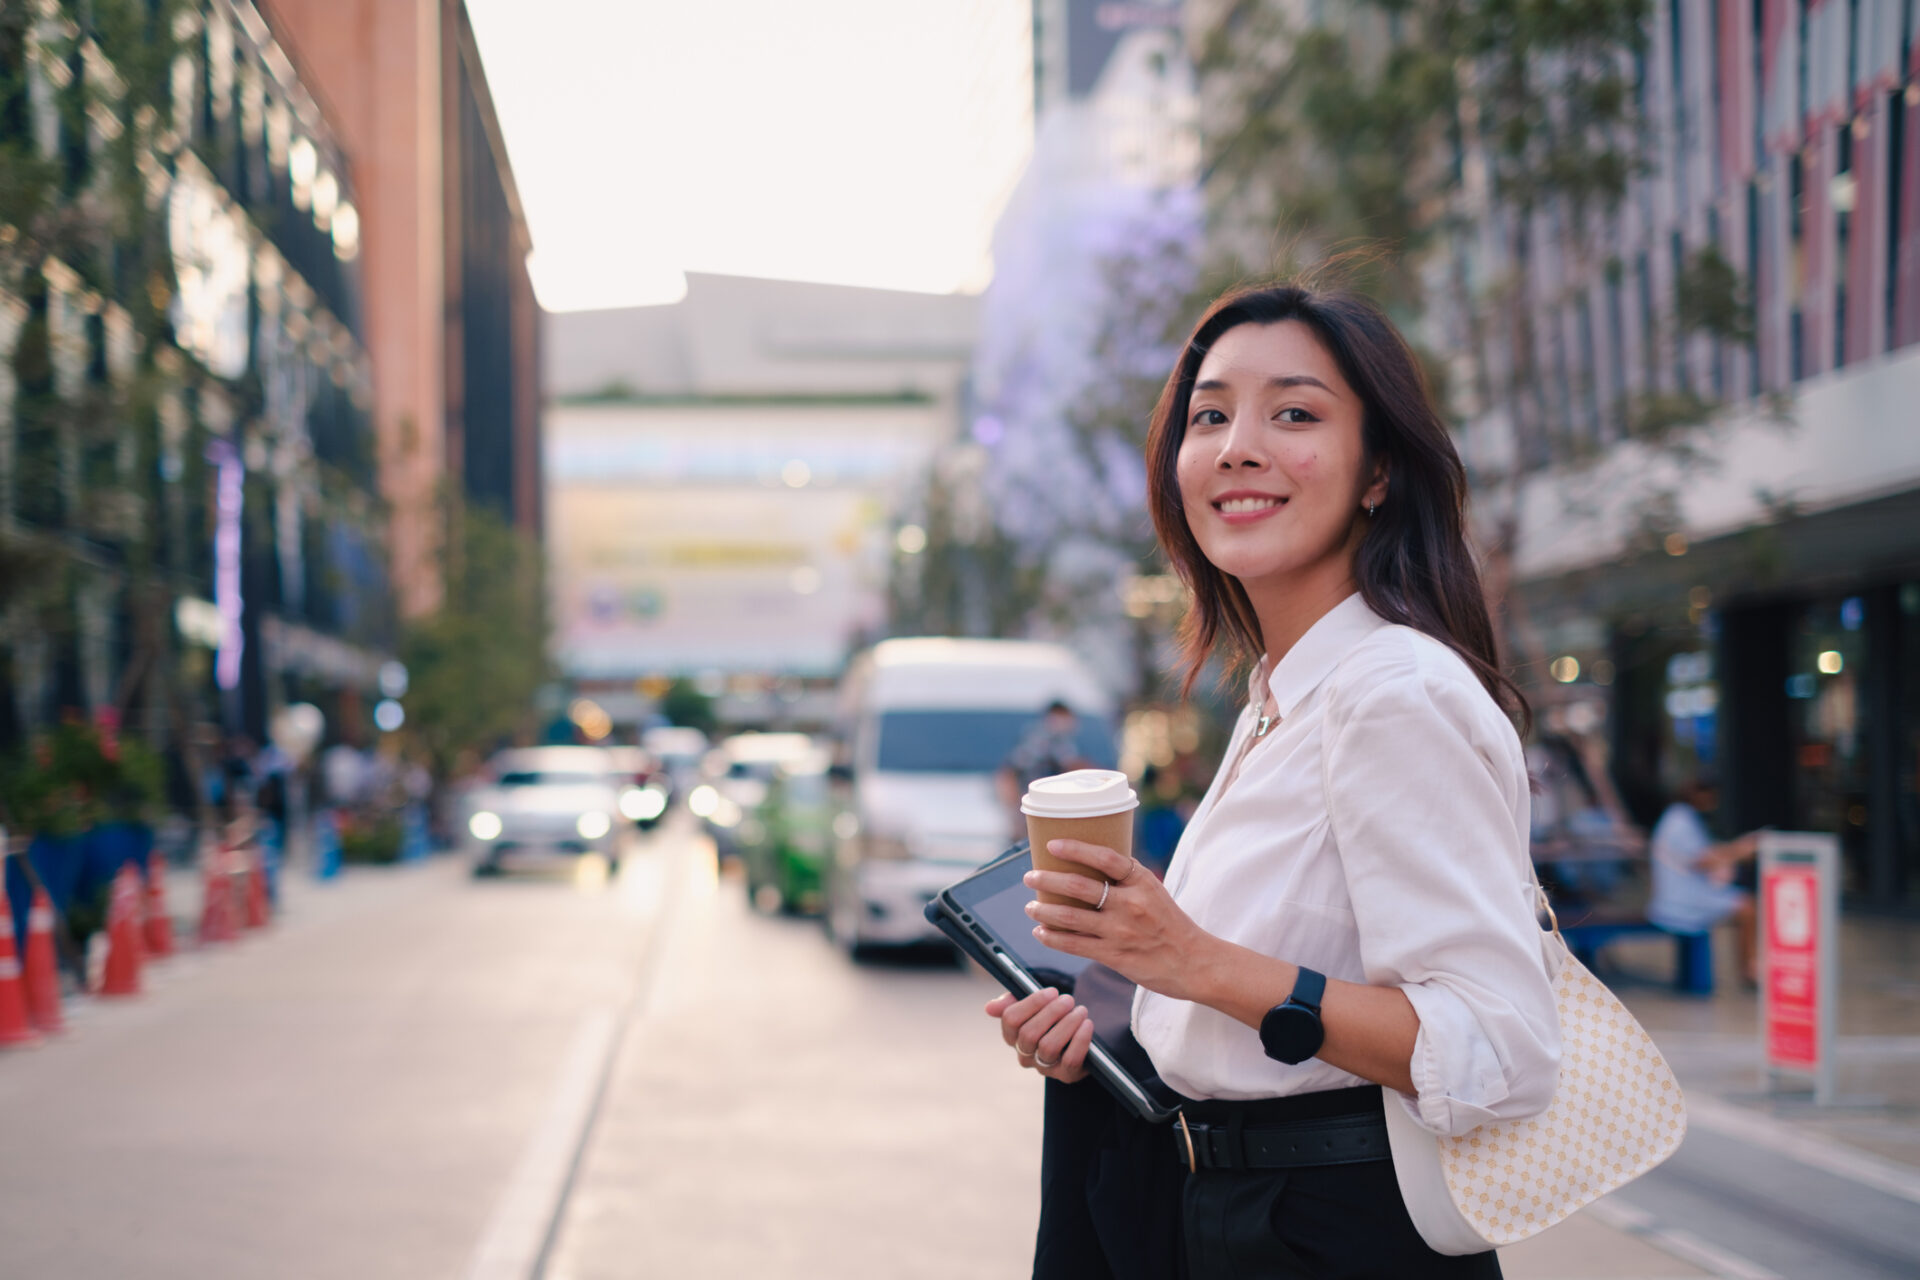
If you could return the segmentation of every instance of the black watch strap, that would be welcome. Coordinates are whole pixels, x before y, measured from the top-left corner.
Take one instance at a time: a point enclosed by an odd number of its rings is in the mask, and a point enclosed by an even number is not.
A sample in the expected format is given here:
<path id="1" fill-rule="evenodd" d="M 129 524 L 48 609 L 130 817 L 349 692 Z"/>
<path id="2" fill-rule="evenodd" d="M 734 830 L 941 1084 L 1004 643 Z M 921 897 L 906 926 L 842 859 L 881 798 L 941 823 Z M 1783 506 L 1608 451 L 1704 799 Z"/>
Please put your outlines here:
<path id="1" fill-rule="evenodd" d="M 1308 1006 L 1318 1015 L 1327 982 L 1325 975 L 1304 966 L 1298 966 L 1298 977 L 1292 993 L 1288 999 L 1289 1003 Z"/>

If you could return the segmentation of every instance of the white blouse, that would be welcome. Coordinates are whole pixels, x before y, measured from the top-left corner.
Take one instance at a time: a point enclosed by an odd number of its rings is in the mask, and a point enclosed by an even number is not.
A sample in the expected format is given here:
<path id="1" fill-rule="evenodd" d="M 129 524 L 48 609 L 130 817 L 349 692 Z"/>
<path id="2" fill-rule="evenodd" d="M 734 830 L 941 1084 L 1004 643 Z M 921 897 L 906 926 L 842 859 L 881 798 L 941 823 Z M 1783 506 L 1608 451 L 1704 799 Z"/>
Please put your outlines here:
<path id="1" fill-rule="evenodd" d="M 1529 784 L 1520 742 L 1510 722 L 1459 655 L 1431 636 L 1381 619 L 1355 593 L 1319 620 L 1270 672 L 1257 670 L 1222 767 L 1179 843 L 1166 880 L 1177 903 L 1206 931 L 1267 955 L 1319 970 L 1331 978 L 1401 988 L 1421 1023 L 1410 1064 L 1417 1097 L 1401 1099 L 1417 1123 L 1440 1135 L 1460 1134 L 1481 1124 L 1536 1115 L 1549 1104 L 1558 1079 L 1559 1025 L 1533 909 L 1528 847 Z M 1254 1099 L 1342 1088 L 1367 1082 L 1317 1059 L 1291 1066 L 1266 1057 L 1256 1031 L 1212 1008 L 1140 990 L 1133 1009 L 1133 1029 L 1166 1083 L 1191 1098 Z M 1281 718 L 1263 738 L 1252 738 L 1265 683 Z"/>

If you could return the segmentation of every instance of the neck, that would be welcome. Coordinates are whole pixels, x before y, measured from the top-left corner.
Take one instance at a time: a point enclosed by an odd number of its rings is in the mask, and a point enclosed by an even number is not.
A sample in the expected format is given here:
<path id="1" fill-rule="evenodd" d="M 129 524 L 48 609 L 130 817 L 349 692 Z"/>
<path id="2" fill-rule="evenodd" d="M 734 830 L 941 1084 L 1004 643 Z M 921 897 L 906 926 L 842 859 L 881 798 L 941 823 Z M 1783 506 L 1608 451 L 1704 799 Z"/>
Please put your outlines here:
<path id="1" fill-rule="evenodd" d="M 1269 663 L 1276 666 L 1309 629 L 1337 605 L 1357 591 L 1350 556 L 1334 558 L 1283 576 L 1253 582 L 1242 580 L 1261 628 L 1261 638 Z"/>

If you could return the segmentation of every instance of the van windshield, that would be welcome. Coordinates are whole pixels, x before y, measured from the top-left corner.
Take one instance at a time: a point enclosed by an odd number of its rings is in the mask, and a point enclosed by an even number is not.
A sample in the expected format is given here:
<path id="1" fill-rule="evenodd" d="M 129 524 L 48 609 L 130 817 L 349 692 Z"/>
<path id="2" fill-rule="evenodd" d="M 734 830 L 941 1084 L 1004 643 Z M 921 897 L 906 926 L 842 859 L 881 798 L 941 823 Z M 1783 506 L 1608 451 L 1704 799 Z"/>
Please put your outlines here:
<path id="1" fill-rule="evenodd" d="M 931 709 L 887 711 L 880 716 L 877 769 L 889 772 L 933 772 L 992 773 L 1001 767 L 1027 730 L 1039 720 L 1039 713 L 1021 710 Z M 1082 755 L 1095 767 L 1113 768 L 1115 753 L 1110 727 L 1097 717 L 1081 716 L 1076 741 Z"/>

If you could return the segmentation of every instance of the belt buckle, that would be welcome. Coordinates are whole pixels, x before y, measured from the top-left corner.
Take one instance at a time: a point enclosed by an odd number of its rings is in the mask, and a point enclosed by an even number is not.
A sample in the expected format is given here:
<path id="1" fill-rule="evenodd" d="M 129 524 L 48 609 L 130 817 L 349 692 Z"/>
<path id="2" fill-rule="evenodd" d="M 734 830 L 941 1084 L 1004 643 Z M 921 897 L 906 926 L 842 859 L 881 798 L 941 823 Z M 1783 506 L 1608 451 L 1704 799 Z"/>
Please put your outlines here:
<path id="1" fill-rule="evenodd" d="M 1190 1173 L 1197 1173 L 1197 1160 L 1194 1144 L 1184 1111 L 1176 1112 L 1181 1133 L 1184 1139 L 1187 1159 Z"/>

